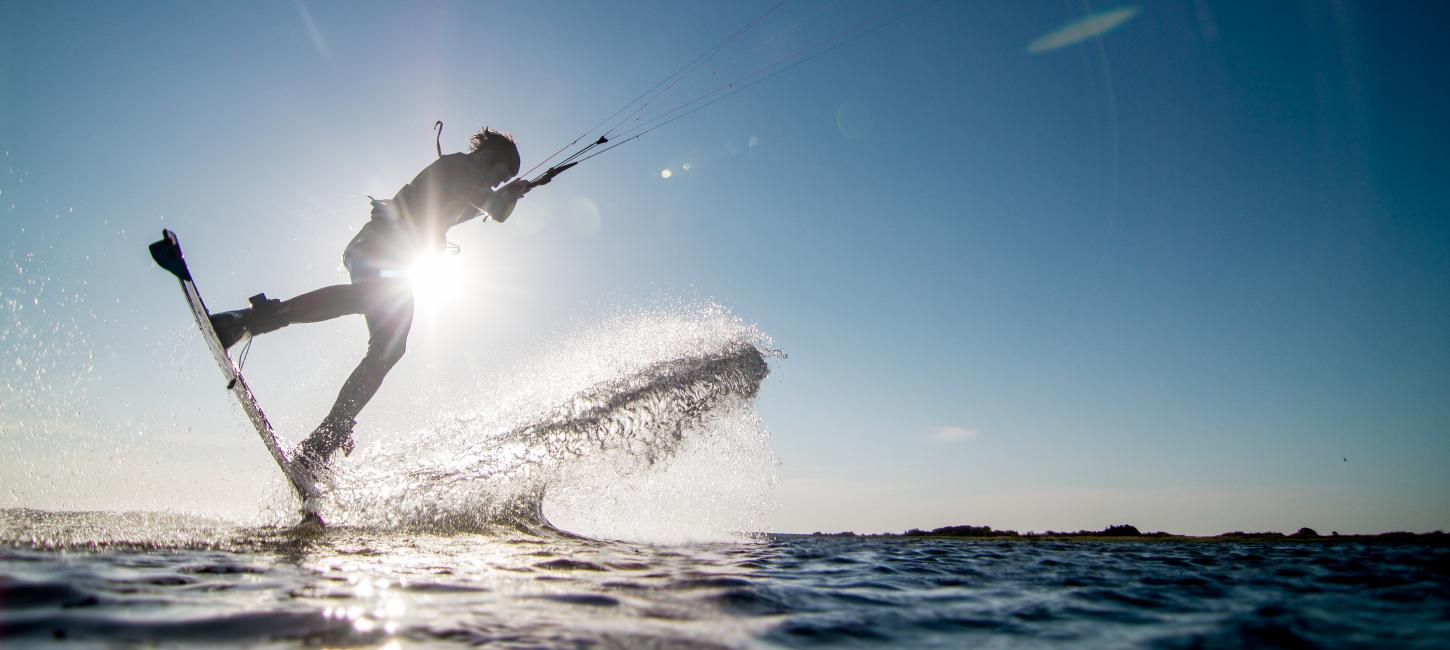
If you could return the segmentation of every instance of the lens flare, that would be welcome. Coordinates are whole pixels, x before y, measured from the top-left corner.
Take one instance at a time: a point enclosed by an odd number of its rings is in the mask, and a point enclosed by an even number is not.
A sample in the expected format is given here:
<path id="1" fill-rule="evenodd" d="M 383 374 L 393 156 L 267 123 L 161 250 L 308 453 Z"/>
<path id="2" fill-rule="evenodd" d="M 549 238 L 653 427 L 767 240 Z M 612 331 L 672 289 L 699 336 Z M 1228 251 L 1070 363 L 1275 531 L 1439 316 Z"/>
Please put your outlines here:
<path id="1" fill-rule="evenodd" d="M 1033 54 L 1040 54 L 1064 48 L 1105 34 L 1121 26 L 1140 12 L 1140 7 L 1129 6 L 1116 9 L 1103 11 L 1091 14 L 1052 31 L 1034 40 L 1028 47 L 1027 52 Z"/>

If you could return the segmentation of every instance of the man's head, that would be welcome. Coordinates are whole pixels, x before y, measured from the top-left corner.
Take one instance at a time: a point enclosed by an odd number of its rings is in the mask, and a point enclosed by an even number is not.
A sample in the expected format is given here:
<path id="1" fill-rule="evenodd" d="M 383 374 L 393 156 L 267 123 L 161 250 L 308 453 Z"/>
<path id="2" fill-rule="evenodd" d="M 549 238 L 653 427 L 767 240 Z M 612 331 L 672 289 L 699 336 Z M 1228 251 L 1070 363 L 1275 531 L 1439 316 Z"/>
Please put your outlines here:
<path id="1" fill-rule="evenodd" d="M 521 168 L 521 158 L 514 138 L 508 133 L 486 127 L 471 137 L 471 145 L 469 155 L 477 160 L 480 165 L 484 180 L 492 187 L 508 180 L 518 174 Z"/>

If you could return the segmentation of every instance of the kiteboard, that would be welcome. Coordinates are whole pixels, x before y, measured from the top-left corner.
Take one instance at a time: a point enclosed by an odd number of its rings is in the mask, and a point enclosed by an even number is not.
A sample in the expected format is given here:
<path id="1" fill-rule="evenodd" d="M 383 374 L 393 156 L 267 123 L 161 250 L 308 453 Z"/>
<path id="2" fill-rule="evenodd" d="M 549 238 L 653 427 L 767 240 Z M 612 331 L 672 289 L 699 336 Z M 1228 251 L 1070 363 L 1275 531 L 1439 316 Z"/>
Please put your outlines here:
<path id="1" fill-rule="evenodd" d="M 321 519 L 317 510 L 320 492 L 311 474 L 290 462 L 273 429 L 237 365 L 223 346 L 210 320 L 210 314 L 198 290 L 184 258 L 176 234 L 169 230 L 163 230 L 163 239 L 150 244 L 150 253 L 157 264 L 178 279 L 187 303 L 207 345 L 219 367 L 225 380 L 225 388 L 233 394 L 248 417 L 265 446 L 285 475 L 303 504 L 304 523 L 320 523 Z"/>

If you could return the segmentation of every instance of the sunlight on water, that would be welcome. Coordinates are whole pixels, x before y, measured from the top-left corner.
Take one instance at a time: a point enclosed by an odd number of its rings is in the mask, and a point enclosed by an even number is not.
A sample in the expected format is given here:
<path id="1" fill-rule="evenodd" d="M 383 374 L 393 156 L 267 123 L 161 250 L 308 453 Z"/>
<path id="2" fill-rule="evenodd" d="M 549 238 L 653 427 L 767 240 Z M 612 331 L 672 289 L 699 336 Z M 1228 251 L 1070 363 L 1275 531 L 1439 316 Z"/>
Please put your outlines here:
<path id="1" fill-rule="evenodd" d="M 760 348 L 769 349 L 769 339 L 718 305 L 680 306 L 622 313 L 564 335 L 549 351 L 518 367 L 479 381 L 480 406 L 445 414 L 426 427 L 384 436 L 339 465 L 325 511 L 330 522 L 373 527 L 469 531 L 499 524 L 529 526 L 553 524 L 590 536 L 655 541 L 726 539 L 759 530 L 773 497 L 775 459 L 751 402 L 768 369 Z"/>
<path id="2" fill-rule="evenodd" d="M 1347 637 L 1364 641 L 1355 647 L 1445 647 L 1446 549 L 1440 546 L 1320 542 L 1288 543 L 1137 541 L 1025 542 L 772 535 L 748 543 L 665 546 L 589 540 L 550 531 L 448 534 L 335 528 L 311 532 L 286 528 L 226 528 L 202 520 L 141 513 L 50 512 L 0 509 L 0 618 L 9 644 L 43 644 L 61 639 L 100 646 L 510 647 L 703 648 L 804 647 L 1044 647 L 1185 647 L 1304 647 L 1341 647 Z"/>

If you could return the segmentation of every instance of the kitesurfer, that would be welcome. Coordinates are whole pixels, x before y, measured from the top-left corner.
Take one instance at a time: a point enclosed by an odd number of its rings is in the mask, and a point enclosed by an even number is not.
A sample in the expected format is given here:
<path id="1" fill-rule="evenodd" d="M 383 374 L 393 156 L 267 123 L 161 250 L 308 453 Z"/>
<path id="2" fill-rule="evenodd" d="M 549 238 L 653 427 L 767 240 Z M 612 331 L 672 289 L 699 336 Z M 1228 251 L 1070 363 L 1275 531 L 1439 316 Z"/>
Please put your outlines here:
<path id="1" fill-rule="evenodd" d="M 312 473 L 323 467 L 339 448 L 349 455 L 354 445 L 352 434 L 358 414 L 378 390 L 386 374 L 403 357 L 414 311 L 413 290 L 405 272 L 421 255 L 438 253 L 450 246 L 444 238 L 447 230 L 481 215 L 502 222 L 509 217 L 519 199 L 538 183 L 521 179 L 502 185 L 520 172 L 521 158 L 514 138 L 506 132 L 486 128 L 473 135 L 469 152 L 441 155 L 389 200 L 373 200 L 371 218 L 344 249 L 343 261 L 352 283 L 327 286 L 281 302 L 259 294 L 249 299 L 253 307 L 213 315 L 211 321 L 223 346 L 229 348 L 245 338 L 277 330 L 293 323 L 320 322 L 352 314 L 364 315 L 370 338 L 365 356 L 343 385 L 330 411 L 294 453 L 294 459 Z"/>

